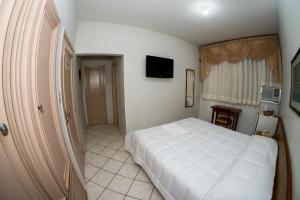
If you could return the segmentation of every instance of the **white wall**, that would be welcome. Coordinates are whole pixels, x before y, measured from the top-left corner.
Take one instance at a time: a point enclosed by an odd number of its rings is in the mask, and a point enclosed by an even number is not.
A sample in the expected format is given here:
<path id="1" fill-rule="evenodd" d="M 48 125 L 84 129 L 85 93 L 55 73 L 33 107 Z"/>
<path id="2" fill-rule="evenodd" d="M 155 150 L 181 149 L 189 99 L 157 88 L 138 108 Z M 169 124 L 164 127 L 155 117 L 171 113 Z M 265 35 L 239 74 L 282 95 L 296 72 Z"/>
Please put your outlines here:
<path id="1" fill-rule="evenodd" d="M 104 65 L 105 67 L 105 87 L 106 103 L 107 117 L 108 123 L 112 124 L 114 120 L 113 116 L 113 112 L 112 87 L 112 60 L 110 60 L 104 59 L 106 60 L 98 59 L 82 59 L 82 67 L 89 66 L 95 66 Z"/>
<path id="2" fill-rule="evenodd" d="M 300 170 L 299 172 L 300 166 L 300 117 L 293 111 L 289 107 L 290 84 L 291 79 L 290 74 L 291 65 L 290 63 L 295 54 L 300 46 L 300 25 L 299 21 L 300 17 L 300 0 L 280 0 L 279 9 L 279 21 L 281 45 L 282 54 L 283 58 L 283 70 L 284 74 L 283 85 L 283 94 L 282 105 L 280 109 L 280 114 L 283 120 L 285 126 L 291 157 L 292 166 L 293 184 L 293 199 L 300 199 Z"/>
<path id="3" fill-rule="evenodd" d="M 171 36 L 143 29 L 122 25 L 109 23 L 80 21 L 78 29 L 76 48 L 76 53 L 103 54 L 115 54 L 124 55 L 124 76 L 125 100 L 126 122 L 127 131 L 130 131 L 142 128 L 149 127 L 187 117 L 198 115 L 198 98 L 199 85 L 197 80 L 195 90 L 196 100 L 194 108 L 184 108 L 185 103 L 184 99 L 185 93 L 185 68 L 192 68 L 196 70 L 196 74 L 198 79 L 199 51 L 197 46 Z M 174 79 L 154 79 L 145 77 L 145 59 L 147 54 L 156 56 L 160 56 L 174 59 Z"/>
<path id="4" fill-rule="evenodd" d="M 233 104 L 225 103 L 221 102 L 211 101 L 205 100 L 201 98 L 200 101 L 199 118 L 210 122 L 211 121 L 212 111 L 211 106 L 214 105 L 221 105 L 228 106 L 241 109 L 242 110 L 240 114 L 238 122 L 237 131 L 246 134 L 251 135 L 254 131 L 254 126 L 255 128 L 257 113 L 260 111 L 259 106 L 254 107 L 254 106 L 237 105 Z"/>
<path id="5" fill-rule="evenodd" d="M 75 4 L 74 0 L 54 0 L 56 7 L 62 23 L 62 25 L 67 33 L 73 45 L 74 46 L 76 42 L 77 29 L 78 23 L 78 19 L 77 17 Z"/>

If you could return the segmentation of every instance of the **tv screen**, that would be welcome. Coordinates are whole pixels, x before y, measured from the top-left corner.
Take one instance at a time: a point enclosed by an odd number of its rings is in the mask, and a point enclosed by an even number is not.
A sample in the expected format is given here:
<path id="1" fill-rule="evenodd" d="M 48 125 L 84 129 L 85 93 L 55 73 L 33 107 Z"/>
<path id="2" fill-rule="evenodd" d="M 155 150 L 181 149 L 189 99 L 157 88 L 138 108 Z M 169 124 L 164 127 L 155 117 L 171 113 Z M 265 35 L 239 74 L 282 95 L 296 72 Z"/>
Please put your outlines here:
<path id="1" fill-rule="evenodd" d="M 173 59 L 164 58 L 152 56 L 147 55 L 146 58 L 146 77 L 163 78 L 173 78 L 173 63 L 174 63 Z"/>

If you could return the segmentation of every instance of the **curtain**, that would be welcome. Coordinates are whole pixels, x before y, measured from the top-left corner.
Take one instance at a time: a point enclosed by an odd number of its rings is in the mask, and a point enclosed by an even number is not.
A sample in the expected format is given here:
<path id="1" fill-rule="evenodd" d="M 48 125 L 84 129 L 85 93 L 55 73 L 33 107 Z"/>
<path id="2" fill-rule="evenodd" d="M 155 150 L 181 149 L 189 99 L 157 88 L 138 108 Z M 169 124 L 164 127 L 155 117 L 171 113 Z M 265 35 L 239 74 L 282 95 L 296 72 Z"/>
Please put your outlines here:
<path id="1" fill-rule="evenodd" d="M 259 104 L 260 86 L 281 87 L 281 85 L 277 84 L 272 72 L 266 63 L 266 60 L 257 61 L 249 59 L 245 59 L 244 61 L 237 63 L 233 64 L 226 61 L 220 64 L 212 65 L 210 74 L 203 82 L 202 98 L 210 100 L 220 101 L 235 104 L 251 105 L 255 106 Z"/>
<path id="2" fill-rule="evenodd" d="M 281 55 L 280 51 L 279 38 L 276 34 L 272 36 L 267 36 L 248 38 L 223 42 L 206 46 L 201 48 L 201 79 L 203 80 L 208 77 L 208 76 L 211 71 L 212 64 L 213 65 L 219 64 L 225 61 L 232 63 L 237 63 L 241 62 L 246 59 L 257 60 L 265 60 L 267 63 L 269 68 L 272 72 L 276 82 L 280 84 L 282 83 L 282 74 Z"/>

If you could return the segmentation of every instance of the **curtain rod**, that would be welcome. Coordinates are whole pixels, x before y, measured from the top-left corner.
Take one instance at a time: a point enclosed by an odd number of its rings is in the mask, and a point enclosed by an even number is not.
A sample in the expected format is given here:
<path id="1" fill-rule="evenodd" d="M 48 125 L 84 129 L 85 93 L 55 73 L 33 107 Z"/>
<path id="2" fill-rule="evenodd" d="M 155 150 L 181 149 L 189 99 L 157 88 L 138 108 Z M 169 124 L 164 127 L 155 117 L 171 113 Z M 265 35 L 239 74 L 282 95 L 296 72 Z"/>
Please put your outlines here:
<path id="1" fill-rule="evenodd" d="M 224 40 L 216 42 L 206 44 L 199 46 L 200 49 L 204 47 L 217 44 L 222 43 L 233 41 L 237 40 L 248 39 L 257 37 L 261 37 L 274 36 L 278 36 L 278 34 L 276 33 L 272 34 L 256 35 L 243 37 L 232 39 Z"/>

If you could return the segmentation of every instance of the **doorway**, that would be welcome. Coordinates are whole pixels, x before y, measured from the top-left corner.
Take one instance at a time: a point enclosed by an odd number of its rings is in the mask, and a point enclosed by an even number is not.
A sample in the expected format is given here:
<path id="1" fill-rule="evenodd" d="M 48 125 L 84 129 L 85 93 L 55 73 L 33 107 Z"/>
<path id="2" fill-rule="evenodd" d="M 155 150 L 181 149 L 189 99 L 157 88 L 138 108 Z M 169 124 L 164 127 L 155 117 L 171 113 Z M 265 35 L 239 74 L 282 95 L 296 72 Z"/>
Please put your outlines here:
<path id="1" fill-rule="evenodd" d="M 108 124 L 116 126 L 123 135 L 126 131 L 124 93 L 124 83 L 123 56 L 119 55 L 88 55 L 77 55 L 77 62 L 80 82 L 82 86 L 82 112 L 85 117 L 85 121 L 87 126 L 103 125 Z"/>

